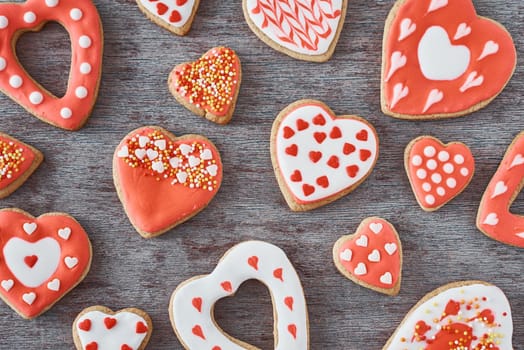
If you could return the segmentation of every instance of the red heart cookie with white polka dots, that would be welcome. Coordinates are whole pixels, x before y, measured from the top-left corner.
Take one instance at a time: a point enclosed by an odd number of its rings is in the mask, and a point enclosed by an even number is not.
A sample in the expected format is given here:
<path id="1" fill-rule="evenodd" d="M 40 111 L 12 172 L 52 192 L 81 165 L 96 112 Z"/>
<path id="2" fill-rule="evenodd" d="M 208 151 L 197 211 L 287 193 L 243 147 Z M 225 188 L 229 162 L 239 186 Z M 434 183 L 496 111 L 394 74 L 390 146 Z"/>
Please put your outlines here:
<path id="1" fill-rule="evenodd" d="M 390 295 L 396 295 L 400 291 L 402 260 L 402 247 L 398 234 L 393 226 L 386 220 L 375 217 L 371 217 L 362 221 L 355 234 L 341 237 L 334 245 L 333 254 L 335 265 L 342 274 L 356 283 L 376 291 Z"/>
<path id="2" fill-rule="evenodd" d="M 0 133 L 0 198 L 7 197 L 23 184 L 38 167 L 44 159 L 42 153 L 33 147 L 22 142 L 6 134 Z"/>
<path id="3" fill-rule="evenodd" d="M 429 136 L 421 136 L 411 141 L 407 146 L 405 152 L 405 166 L 412 189 L 419 204 L 425 211 L 435 211 L 454 198 L 464 190 L 472 179 L 474 172 L 475 164 L 473 156 L 470 150 L 465 144 L 457 142 L 449 143 L 445 145 L 436 138 Z"/>
<path id="4" fill-rule="evenodd" d="M 241 82 L 241 66 L 239 58 L 233 50 L 225 47 L 216 47 L 207 52 L 195 62 L 182 64 L 175 67 L 170 74 L 168 81 L 168 85 L 171 92 L 180 103 L 194 113 L 219 124 L 227 124 L 231 119 L 234 112 Z"/>
<path id="5" fill-rule="evenodd" d="M 271 154 L 277 180 L 288 204 L 292 210 L 299 211 L 314 209 L 340 198 L 353 190 L 369 176 L 378 157 L 378 137 L 372 125 L 362 118 L 355 116 L 336 116 L 328 107 L 319 101 L 309 100 L 301 100 L 290 105 L 279 114 L 273 124 L 271 140 Z"/>
<path id="6" fill-rule="evenodd" d="M 153 328 L 152 322 L 148 314 L 141 310 L 134 308 L 128 308 L 115 312 L 103 306 L 93 306 L 83 310 L 76 318 L 73 325 L 73 336 L 75 345 L 78 350 L 102 350 L 106 349 L 125 350 L 144 350 L 150 338 Z"/>
<path id="7" fill-rule="evenodd" d="M 76 130 L 82 127 L 87 120 L 96 101 L 101 74 L 103 43 L 103 38 L 101 21 L 97 10 L 91 1 L 65 0 L 29 0 L 22 3 L 6 3 L 0 4 L 0 43 L 1 47 L 0 62 L 0 90 L 10 97 L 32 114 L 45 122 L 67 130 Z M 59 98 L 53 95 L 34 80 L 21 65 L 17 58 L 15 50 L 16 42 L 23 32 L 40 30 L 49 21 L 58 22 L 67 30 L 71 39 L 72 53 L 72 61 L 67 91 L 63 97 Z"/>
<path id="8" fill-rule="evenodd" d="M 398 0 L 390 13 L 385 25 L 382 73 L 382 109 L 385 114 L 404 119 L 428 119 L 454 117 L 468 114 L 486 106 L 502 91 L 512 75 L 516 64 L 516 50 L 511 36 L 503 26 L 492 20 L 477 16 L 472 0 Z"/>
<path id="9" fill-rule="evenodd" d="M 136 0 L 137 3 L 142 12 L 152 21 L 162 27 L 178 35 L 185 35 L 190 29 L 199 5 L 200 0 Z"/>
<path id="10" fill-rule="evenodd" d="M 143 237 L 148 238 L 159 235 L 188 220 L 205 208 L 217 193 L 222 181 L 222 165 L 219 153 L 213 143 L 203 136 L 195 135 L 186 135 L 178 138 L 160 127 L 146 126 L 133 131 L 122 140 L 114 153 L 113 162 L 113 171 L 115 186 L 120 199 L 132 224 Z"/>
<path id="11" fill-rule="evenodd" d="M 17 312 L 25 318 L 31 319 L 38 316 L 50 308 L 81 281 L 89 270 L 92 256 L 91 245 L 87 234 L 76 220 L 66 214 L 56 213 L 46 214 L 36 218 L 18 209 L 2 209 L 0 213 L 0 297 Z"/>

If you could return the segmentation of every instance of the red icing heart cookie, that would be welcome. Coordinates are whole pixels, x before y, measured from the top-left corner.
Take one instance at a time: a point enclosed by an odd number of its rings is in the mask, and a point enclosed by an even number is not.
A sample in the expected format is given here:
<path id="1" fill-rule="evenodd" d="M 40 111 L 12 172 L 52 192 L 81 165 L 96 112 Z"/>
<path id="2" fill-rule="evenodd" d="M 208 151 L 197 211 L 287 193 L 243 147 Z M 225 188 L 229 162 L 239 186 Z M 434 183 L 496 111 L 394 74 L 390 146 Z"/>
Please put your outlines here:
<path id="1" fill-rule="evenodd" d="M 321 102 L 312 100 L 300 100 L 285 108 L 277 117 L 273 124 L 271 140 L 271 155 L 274 169 L 279 185 L 290 208 L 295 211 L 301 211 L 313 209 L 338 199 L 352 191 L 369 176 L 378 156 L 378 138 L 372 125 L 360 117 L 354 116 L 336 116 L 329 108 Z"/>
<path id="2" fill-rule="evenodd" d="M 222 181 L 222 163 L 217 149 L 207 138 L 197 135 L 186 135 L 178 138 L 160 127 L 146 126 L 133 131 L 124 138 L 116 149 L 113 159 L 113 167 L 114 181 L 119 197 L 132 224 L 143 237 L 148 238 L 159 235 L 194 216 L 206 207 L 217 193 Z"/>
<path id="3" fill-rule="evenodd" d="M 51 307 L 74 287 L 81 282 L 89 270 L 92 256 L 91 245 L 87 234 L 76 220 L 66 214 L 58 213 L 46 214 L 36 218 L 18 209 L 2 209 L 0 213 L 0 297 L 19 314 L 25 318 L 32 319 L 43 313 Z"/>
<path id="4" fill-rule="evenodd" d="M 144 350 L 150 338 L 153 328 L 152 322 L 149 316 L 144 311 L 134 308 L 128 308 L 115 312 L 103 306 L 92 306 L 82 311 L 75 320 L 73 326 L 73 336 L 75 344 L 78 350 L 93 349 L 101 350 L 106 349 L 129 350 Z"/>
<path id="5" fill-rule="evenodd" d="M 521 132 L 514 140 L 507 150 L 505 155 L 482 197 L 477 216 L 477 226 L 483 233 L 492 238 L 501 242 L 519 247 L 524 248 L 524 216 L 511 213 L 509 209 L 511 205 L 524 185 L 524 132 Z"/>
<path id="6" fill-rule="evenodd" d="M 457 142 L 449 143 L 445 145 L 436 138 L 429 136 L 422 136 L 415 139 L 408 144 L 405 151 L 405 168 L 417 201 L 422 208 L 427 211 L 435 211 L 460 194 L 467 186 L 473 177 L 475 164 L 473 156 L 470 150 L 465 144 Z"/>
<path id="7" fill-rule="evenodd" d="M 402 261 L 402 248 L 398 234 L 393 226 L 386 220 L 375 217 L 371 217 L 362 221 L 355 234 L 341 237 L 334 245 L 333 254 L 335 265 L 342 274 L 356 283 L 376 291 L 390 295 L 397 295 L 400 289 Z"/>
<path id="8" fill-rule="evenodd" d="M 8 196 L 21 186 L 38 167 L 43 160 L 43 156 L 40 151 L 6 134 L 0 133 L 0 198 L 4 198 Z"/>
<path id="9" fill-rule="evenodd" d="M 404 119 L 427 119 L 453 117 L 467 114 L 484 107 L 502 91 L 512 75 L 516 64 L 516 52 L 512 38 L 503 26 L 492 20 L 477 16 L 476 12 L 471 0 L 399 0 L 391 11 L 385 25 L 382 73 L 382 109 L 385 114 Z"/>
<path id="10" fill-rule="evenodd" d="M 227 124 L 233 115 L 241 83 L 241 66 L 239 58 L 233 50 L 225 47 L 218 47 L 210 50 L 195 62 L 182 64 L 175 67 L 170 74 L 168 82 L 170 91 L 180 103 L 194 113 L 219 124 Z"/>
<path id="11" fill-rule="evenodd" d="M 29 112 L 45 122 L 67 130 L 76 130 L 82 127 L 87 120 L 96 101 L 101 73 L 103 42 L 102 26 L 97 10 L 91 1 L 63 0 L 29 0 L 23 3 L 0 3 L 0 43 L 2 52 L 0 56 L 0 90 L 17 102 Z M 15 50 L 16 42 L 23 32 L 40 30 L 48 21 L 59 22 L 68 32 L 71 39 L 72 53 L 71 69 L 67 90 L 64 96 L 60 98 L 53 95 L 30 77 L 18 61 Z"/>
<path id="12" fill-rule="evenodd" d="M 200 0 L 136 0 L 137 3 L 142 12 L 152 21 L 162 27 L 178 35 L 185 35 L 190 29 L 198 8 Z"/>

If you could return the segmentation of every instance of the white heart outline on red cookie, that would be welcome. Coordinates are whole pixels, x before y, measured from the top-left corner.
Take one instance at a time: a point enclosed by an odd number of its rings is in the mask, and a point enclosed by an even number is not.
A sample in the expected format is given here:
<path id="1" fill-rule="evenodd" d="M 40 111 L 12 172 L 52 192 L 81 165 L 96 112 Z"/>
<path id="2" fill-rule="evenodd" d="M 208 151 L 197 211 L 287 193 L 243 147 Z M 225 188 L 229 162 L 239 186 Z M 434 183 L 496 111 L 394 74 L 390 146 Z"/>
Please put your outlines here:
<path id="1" fill-rule="evenodd" d="M 297 59 L 316 62 L 324 62 L 332 56 L 344 23 L 348 0 L 325 0 L 321 1 L 297 0 L 270 2 L 266 0 L 242 0 L 245 19 L 251 29 L 261 40 L 274 49 Z"/>
<path id="2" fill-rule="evenodd" d="M 362 118 L 355 116 L 336 116 L 323 102 L 312 100 L 299 100 L 285 108 L 276 118 L 273 124 L 270 146 L 273 165 L 278 182 L 288 204 L 292 210 L 309 210 L 328 203 L 344 196 L 360 185 L 370 174 L 377 160 L 379 151 L 378 137 L 372 125 Z"/>
<path id="3" fill-rule="evenodd" d="M 305 350 L 309 348 L 308 321 L 306 302 L 299 277 L 285 253 L 279 248 L 271 244 L 259 241 L 248 241 L 239 244 L 230 249 L 222 258 L 212 273 L 208 275 L 195 277 L 180 284 L 173 293 L 169 308 L 170 316 L 174 330 L 183 346 L 187 349 L 249 349 L 253 347 L 227 335 L 214 322 L 213 314 L 214 304 L 220 299 L 233 295 L 244 281 L 251 279 L 258 280 L 267 286 L 271 294 L 275 316 L 275 350 Z"/>
<path id="4" fill-rule="evenodd" d="M 143 13 L 155 23 L 177 35 L 185 35 L 190 29 L 199 6 L 200 0 L 157 0 L 153 1 L 149 0 L 136 0 L 138 6 Z"/>
<path id="5" fill-rule="evenodd" d="M 0 41 L 3 45 L 2 58 L 6 63 L 0 71 L 5 77 L 0 84 L 0 90 L 10 97 L 32 114 L 47 123 L 68 130 L 76 130 L 82 127 L 87 120 L 96 101 L 101 75 L 103 44 L 102 25 L 97 9 L 91 1 L 61 0 L 55 4 L 46 2 L 42 0 L 29 0 L 24 3 L 0 3 L 0 13 L 6 20 L 6 27 L 0 31 Z M 71 38 L 72 58 L 67 90 L 64 96 L 60 98 L 53 95 L 30 77 L 18 60 L 14 49 L 17 40 L 23 32 L 39 30 L 49 21 L 60 23 L 68 32 Z"/>
<path id="6" fill-rule="evenodd" d="M 498 287 L 482 281 L 464 281 L 449 284 L 441 287 L 423 297 L 409 312 L 383 348 L 383 350 L 396 350 L 400 348 L 407 350 L 413 350 L 426 349 L 430 341 L 435 349 L 442 349 L 450 343 L 469 349 L 480 347 L 488 349 L 493 346 L 506 350 L 513 349 L 512 340 L 513 326 L 510 305 L 505 295 Z"/>

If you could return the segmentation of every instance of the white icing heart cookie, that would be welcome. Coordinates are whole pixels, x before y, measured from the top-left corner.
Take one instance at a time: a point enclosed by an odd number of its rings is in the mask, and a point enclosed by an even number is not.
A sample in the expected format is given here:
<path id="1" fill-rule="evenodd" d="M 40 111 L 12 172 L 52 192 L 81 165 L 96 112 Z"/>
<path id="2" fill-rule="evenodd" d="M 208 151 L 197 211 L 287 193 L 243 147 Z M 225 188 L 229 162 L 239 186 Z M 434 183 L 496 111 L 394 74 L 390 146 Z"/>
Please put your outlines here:
<path id="1" fill-rule="evenodd" d="M 372 125 L 362 118 L 355 116 L 336 116 L 329 108 L 321 102 L 313 100 L 300 100 L 285 108 L 277 117 L 273 124 L 271 140 L 271 155 L 274 169 L 281 190 L 290 208 L 295 211 L 304 211 L 316 208 L 338 199 L 352 191 L 369 176 L 377 160 L 379 148 L 377 134 Z"/>
<path id="2" fill-rule="evenodd" d="M 150 338 L 153 328 L 152 322 L 148 314 L 141 310 L 134 308 L 128 308 L 115 312 L 103 306 L 93 306 L 83 310 L 77 317 L 73 324 L 73 336 L 75 345 L 78 350 L 143 350 L 146 346 Z"/>
<path id="3" fill-rule="evenodd" d="M 412 308 L 395 332 L 388 341 L 383 350 L 413 350 L 476 349 L 511 350 L 513 327 L 510 305 L 504 293 L 496 286 L 481 281 L 465 281 L 445 285 L 428 294 Z"/>
<path id="4" fill-rule="evenodd" d="M 221 299 L 233 295 L 242 283 L 250 279 L 258 280 L 267 286 L 272 297 L 275 317 L 275 349 L 282 350 L 307 350 L 309 345 L 307 306 L 299 277 L 285 253 L 279 248 L 271 244 L 259 241 L 248 241 L 237 245 L 230 249 L 220 261 L 214 271 L 208 275 L 195 277 L 180 284 L 172 295 L 169 310 L 173 327 L 184 348 L 193 350 L 208 349 L 216 350 L 221 349 L 226 350 L 255 349 L 250 345 L 242 342 L 224 333 L 216 324 L 213 313 L 215 303 Z"/>
<path id="5" fill-rule="evenodd" d="M 190 29 L 198 8 L 200 0 L 136 0 L 138 6 L 143 13 L 152 21 L 158 25 L 178 35 L 185 35 Z"/>

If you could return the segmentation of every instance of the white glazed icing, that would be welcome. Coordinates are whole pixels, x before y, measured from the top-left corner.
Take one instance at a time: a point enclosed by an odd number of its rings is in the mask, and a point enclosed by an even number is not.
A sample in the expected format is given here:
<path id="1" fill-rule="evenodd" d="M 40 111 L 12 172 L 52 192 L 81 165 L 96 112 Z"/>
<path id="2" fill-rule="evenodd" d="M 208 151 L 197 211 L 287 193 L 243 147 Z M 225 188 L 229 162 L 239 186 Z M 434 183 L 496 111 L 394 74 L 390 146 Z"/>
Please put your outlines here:
<path id="1" fill-rule="evenodd" d="M 268 243 L 257 241 L 249 241 L 237 245 L 228 251 L 211 274 L 184 283 L 178 287 L 172 297 L 171 303 L 172 307 L 171 312 L 174 327 L 179 338 L 186 348 L 191 350 L 208 349 L 219 346 L 224 350 L 240 350 L 246 348 L 234 342 L 217 328 L 213 319 L 213 306 L 218 300 L 233 294 L 244 281 L 252 279 L 258 280 L 266 285 L 270 291 L 274 305 L 276 326 L 275 333 L 276 339 L 275 350 L 308 350 L 308 331 L 306 302 L 298 275 L 282 249 Z M 296 325 L 296 339 L 291 335 L 288 329 L 289 325 Z M 193 330 L 195 326 L 199 326 L 205 339 L 194 334 Z M 200 313 L 194 304 L 194 298 L 201 298 Z M 247 262 L 257 256 L 257 270 Z M 220 285 L 225 282 L 229 282 L 231 286 L 231 292 L 227 291 Z M 286 305 L 285 301 L 289 297 L 293 297 L 292 310 Z M 281 274 L 275 273 L 276 269 L 281 269 Z"/>
<path id="2" fill-rule="evenodd" d="M 161 16 L 157 11 L 157 6 L 159 3 L 159 1 L 142 0 L 138 0 L 142 6 L 146 9 L 156 18 L 162 21 L 171 26 L 177 27 L 181 27 L 185 25 L 191 17 L 195 3 L 195 0 L 188 0 L 183 6 L 176 5 L 176 0 L 161 0 L 160 3 L 164 4 L 169 9 Z M 181 17 L 180 21 L 174 23 L 169 20 L 173 10 L 177 10 Z"/>

